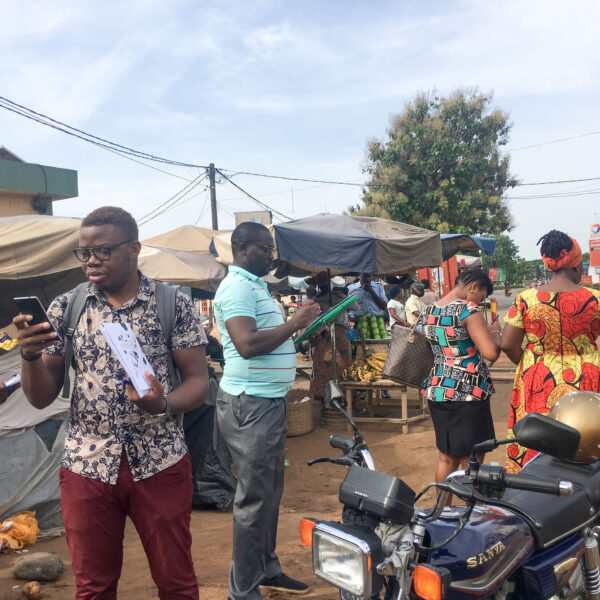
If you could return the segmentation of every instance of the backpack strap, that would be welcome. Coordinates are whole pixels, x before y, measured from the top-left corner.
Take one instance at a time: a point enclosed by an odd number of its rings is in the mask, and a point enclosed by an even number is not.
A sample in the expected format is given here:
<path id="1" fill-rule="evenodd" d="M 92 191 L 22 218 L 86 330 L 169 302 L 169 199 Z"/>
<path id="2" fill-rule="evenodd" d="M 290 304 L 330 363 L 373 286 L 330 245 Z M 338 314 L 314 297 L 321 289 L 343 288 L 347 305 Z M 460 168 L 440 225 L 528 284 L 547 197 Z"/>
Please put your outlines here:
<path id="1" fill-rule="evenodd" d="M 69 398 L 71 385 L 69 372 L 73 361 L 73 335 L 85 306 L 87 297 L 86 290 L 89 282 L 83 282 L 74 289 L 63 316 L 63 326 L 65 346 L 65 367 L 62 394 L 62 398 Z"/>
<path id="2" fill-rule="evenodd" d="M 156 280 L 155 290 L 159 323 L 168 349 L 167 362 L 170 383 L 174 387 L 180 384 L 180 376 L 172 358 L 171 347 L 172 330 L 175 324 L 176 314 L 176 299 L 177 289 Z M 89 282 L 84 282 L 74 289 L 63 316 L 65 344 L 65 367 L 62 397 L 69 398 L 71 385 L 69 370 L 73 361 L 73 335 L 85 306 L 87 296 L 86 291 Z"/>
<path id="3" fill-rule="evenodd" d="M 181 383 L 179 372 L 176 368 L 172 356 L 171 347 L 172 343 L 171 339 L 172 335 L 172 330 L 175 324 L 176 316 L 176 299 L 177 289 L 159 281 L 155 281 L 155 291 L 158 317 L 161 328 L 168 350 L 167 363 L 170 383 L 173 388 Z"/>

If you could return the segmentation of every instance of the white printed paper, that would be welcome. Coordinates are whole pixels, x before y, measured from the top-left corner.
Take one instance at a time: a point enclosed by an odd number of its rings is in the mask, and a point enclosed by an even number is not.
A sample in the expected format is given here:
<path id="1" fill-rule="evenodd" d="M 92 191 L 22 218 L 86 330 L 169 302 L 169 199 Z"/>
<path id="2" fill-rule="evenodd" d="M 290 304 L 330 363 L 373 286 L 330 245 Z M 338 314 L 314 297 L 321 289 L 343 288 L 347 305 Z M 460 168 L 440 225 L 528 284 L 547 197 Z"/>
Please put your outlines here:
<path id="1" fill-rule="evenodd" d="M 141 349 L 139 344 L 129 323 L 104 323 L 102 327 L 102 333 L 121 364 L 127 373 L 139 397 L 142 397 L 150 391 L 150 386 L 145 377 L 145 372 L 149 372 L 154 375 L 153 369 L 147 358 Z"/>

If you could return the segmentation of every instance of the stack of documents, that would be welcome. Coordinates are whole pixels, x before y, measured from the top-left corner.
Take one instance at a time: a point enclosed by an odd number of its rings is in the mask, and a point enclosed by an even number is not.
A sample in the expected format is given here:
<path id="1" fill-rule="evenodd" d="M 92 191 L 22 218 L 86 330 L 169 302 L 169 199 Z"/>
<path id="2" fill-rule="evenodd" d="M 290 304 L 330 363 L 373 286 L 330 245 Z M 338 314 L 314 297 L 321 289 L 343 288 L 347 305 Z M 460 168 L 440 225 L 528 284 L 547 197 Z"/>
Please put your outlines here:
<path id="1" fill-rule="evenodd" d="M 154 375 L 153 369 L 147 358 L 141 349 L 139 344 L 129 323 L 104 323 L 102 327 L 102 333 L 121 364 L 127 373 L 139 397 L 145 396 L 150 390 L 150 386 L 145 377 L 145 371 Z"/>

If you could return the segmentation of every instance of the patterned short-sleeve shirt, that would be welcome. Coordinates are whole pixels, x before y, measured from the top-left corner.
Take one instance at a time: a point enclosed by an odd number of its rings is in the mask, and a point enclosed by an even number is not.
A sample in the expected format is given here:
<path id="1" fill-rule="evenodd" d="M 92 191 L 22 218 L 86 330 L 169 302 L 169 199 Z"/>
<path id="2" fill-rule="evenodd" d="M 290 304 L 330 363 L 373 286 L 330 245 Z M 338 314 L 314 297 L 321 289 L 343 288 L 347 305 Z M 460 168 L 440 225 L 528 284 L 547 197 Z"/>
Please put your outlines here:
<path id="1" fill-rule="evenodd" d="M 430 342 L 434 356 L 434 364 L 430 373 L 423 386 L 426 398 L 435 402 L 454 401 L 480 401 L 488 398 L 494 391 L 488 368 L 470 337 L 463 320 L 479 311 L 476 304 L 462 300 L 457 300 L 442 307 L 434 304 L 428 307 L 422 319 L 426 336 Z"/>
<path id="2" fill-rule="evenodd" d="M 85 307 L 77 325 L 73 338 L 75 378 L 66 433 L 63 466 L 74 473 L 110 484 L 117 483 L 121 454 L 125 452 L 135 481 L 147 478 L 178 462 L 186 452 L 183 430 L 176 416 L 165 417 L 153 416 L 128 400 L 123 382 L 126 374 L 101 332 L 103 323 L 129 323 L 166 392 L 172 389 L 168 373 L 168 351 L 158 318 L 154 281 L 141 275 L 138 295 L 118 308 L 113 307 L 91 283 L 87 286 Z M 197 310 L 189 298 L 179 291 L 176 296 L 175 322 L 172 331 L 171 348 L 175 350 L 204 345 L 206 340 Z M 53 300 L 48 310 L 49 319 L 62 337 L 64 330 L 64 313 L 73 290 Z M 65 347 L 61 340 L 54 345 L 45 349 L 44 353 L 64 356 Z"/>

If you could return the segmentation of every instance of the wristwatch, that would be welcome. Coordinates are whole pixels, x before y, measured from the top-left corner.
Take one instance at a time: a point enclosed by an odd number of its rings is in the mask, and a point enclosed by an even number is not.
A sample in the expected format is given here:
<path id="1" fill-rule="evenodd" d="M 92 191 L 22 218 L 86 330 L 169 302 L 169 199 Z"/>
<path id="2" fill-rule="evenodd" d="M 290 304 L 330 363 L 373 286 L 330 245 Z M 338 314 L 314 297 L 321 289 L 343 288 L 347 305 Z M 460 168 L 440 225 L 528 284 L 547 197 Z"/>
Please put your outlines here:
<path id="1" fill-rule="evenodd" d="M 41 358 L 42 357 L 42 353 L 32 355 L 24 353 L 22 348 L 20 348 L 20 355 L 22 359 L 28 362 L 32 362 L 37 360 Z"/>
<path id="2" fill-rule="evenodd" d="M 163 417 L 167 417 L 172 415 L 171 404 L 171 402 L 167 394 L 164 395 L 165 407 L 162 413 L 156 413 L 152 416 Z"/>

